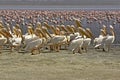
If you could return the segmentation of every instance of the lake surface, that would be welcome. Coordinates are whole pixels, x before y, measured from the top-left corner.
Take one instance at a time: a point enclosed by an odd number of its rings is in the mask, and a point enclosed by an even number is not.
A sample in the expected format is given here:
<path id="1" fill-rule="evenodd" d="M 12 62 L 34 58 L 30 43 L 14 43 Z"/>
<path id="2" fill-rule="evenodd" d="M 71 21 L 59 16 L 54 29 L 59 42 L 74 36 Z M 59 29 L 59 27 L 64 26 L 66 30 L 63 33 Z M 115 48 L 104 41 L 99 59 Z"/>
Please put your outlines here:
<path id="1" fill-rule="evenodd" d="M 114 10 L 118 9 L 116 10 L 120 9 L 120 5 L 65 5 L 67 6 L 63 5 L 50 5 L 52 6 L 47 5 L 43 6 L 44 5 L 40 6 L 42 5 L 0 5 L 0 9 L 31 9 L 44 10 L 82 10 L 80 9 L 89 10 Z"/>

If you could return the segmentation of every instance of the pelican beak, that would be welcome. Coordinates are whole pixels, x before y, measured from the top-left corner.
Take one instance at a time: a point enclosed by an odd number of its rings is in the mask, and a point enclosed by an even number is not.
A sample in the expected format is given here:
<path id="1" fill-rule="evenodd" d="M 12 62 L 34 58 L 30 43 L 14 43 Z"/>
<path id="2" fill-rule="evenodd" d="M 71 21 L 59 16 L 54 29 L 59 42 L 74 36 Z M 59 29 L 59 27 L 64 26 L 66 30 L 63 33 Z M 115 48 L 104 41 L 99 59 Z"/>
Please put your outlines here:
<path id="1" fill-rule="evenodd" d="M 112 29 L 114 29 L 112 25 L 110 25 L 110 29 L 114 30 Z"/>
<path id="2" fill-rule="evenodd" d="M 106 36 L 106 34 L 104 30 L 103 29 L 99 30 L 101 31 L 101 35 Z"/>
<path id="3" fill-rule="evenodd" d="M 46 28 L 42 28 L 45 33 L 47 33 L 48 36 L 52 38 L 52 37 Z"/>
<path id="4" fill-rule="evenodd" d="M 104 24 L 103 27 L 103 29 L 105 33 L 106 36 L 107 34 L 107 28 Z"/>
<path id="5" fill-rule="evenodd" d="M 51 29 L 49 25 L 45 22 L 44 21 L 44 25 L 47 29 Z"/>
<path id="6" fill-rule="evenodd" d="M 37 22 L 37 27 L 41 29 L 41 23 L 39 22 Z"/>
<path id="7" fill-rule="evenodd" d="M 75 20 L 75 22 L 77 26 L 78 27 L 82 27 L 82 26 L 79 20 Z"/>
<path id="8" fill-rule="evenodd" d="M 73 34 L 74 34 L 74 29 L 71 27 L 69 26 L 71 25 L 67 25 L 67 28 L 69 31 L 70 32 Z"/>
<path id="9" fill-rule="evenodd" d="M 92 31 L 88 28 L 86 28 L 86 32 L 90 35 L 91 38 L 94 38 Z"/>

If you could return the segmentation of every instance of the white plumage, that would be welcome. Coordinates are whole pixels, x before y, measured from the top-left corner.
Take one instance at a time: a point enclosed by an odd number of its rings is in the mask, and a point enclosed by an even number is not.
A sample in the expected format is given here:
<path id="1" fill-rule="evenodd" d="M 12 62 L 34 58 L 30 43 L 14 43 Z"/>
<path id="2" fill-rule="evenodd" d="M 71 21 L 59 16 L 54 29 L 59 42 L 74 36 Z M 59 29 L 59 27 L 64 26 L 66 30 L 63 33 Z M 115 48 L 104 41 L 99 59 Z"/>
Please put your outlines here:
<path id="1" fill-rule="evenodd" d="M 102 48 L 103 48 L 104 43 L 106 39 L 106 36 L 100 35 L 99 37 L 94 39 L 95 47 L 93 48 L 99 48 L 97 47 Z"/>
<path id="2" fill-rule="evenodd" d="M 102 34 L 99 38 L 95 38 L 94 42 L 98 43 L 95 45 L 95 48 L 99 48 L 97 47 L 101 48 L 102 47 L 104 51 L 106 47 L 107 48 L 109 52 L 111 46 L 115 39 L 115 34 L 113 30 L 113 28 L 110 24 L 110 31 L 112 34 L 113 35 L 109 35 L 109 34 L 105 36 L 102 36 Z"/>
<path id="3" fill-rule="evenodd" d="M 30 42 L 29 41 L 29 45 L 28 43 L 26 47 L 25 46 L 25 51 L 27 51 L 31 50 L 36 47 L 37 47 L 42 44 L 44 39 L 40 38 L 42 39 L 37 39 Z"/>
<path id="4" fill-rule="evenodd" d="M 87 49 L 91 42 L 91 38 L 84 38 L 83 41 L 82 48 L 86 50 L 87 53 Z"/>
<path id="5" fill-rule="evenodd" d="M 75 53 L 75 51 L 81 49 L 81 48 L 83 44 L 83 38 L 78 38 L 73 40 L 72 40 L 68 48 L 68 50 L 74 51 L 72 52 Z"/>
<path id="6" fill-rule="evenodd" d="M 65 36 L 57 35 L 53 37 L 50 41 L 51 43 L 55 44 L 60 43 L 66 39 L 66 37 Z"/>

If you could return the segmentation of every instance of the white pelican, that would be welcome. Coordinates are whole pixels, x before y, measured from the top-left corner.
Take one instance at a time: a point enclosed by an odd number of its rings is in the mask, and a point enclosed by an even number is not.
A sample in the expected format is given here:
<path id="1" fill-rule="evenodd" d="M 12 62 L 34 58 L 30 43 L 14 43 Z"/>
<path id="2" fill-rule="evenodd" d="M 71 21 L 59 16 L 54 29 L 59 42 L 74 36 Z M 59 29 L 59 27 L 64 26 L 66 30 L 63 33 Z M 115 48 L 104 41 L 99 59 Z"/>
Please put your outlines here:
<path id="1" fill-rule="evenodd" d="M 100 37 L 98 37 L 94 39 L 95 47 L 93 48 L 97 49 L 102 48 L 103 50 L 104 51 L 105 51 L 103 47 L 104 45 L 104 43 L 107 37 L 106 36 L 106 31 L 102 29 L 101 28 L 101 32 L 99 36 Z"/>
<path id="2" fill-rule="evenodd" d="M 86 52 L 87 52 L 88 46 L 90 45 L 91 41 L 94 37 L 91 31 L 89 28 L 86 28 L 85 33 L 87 33 L 85 34 L 86 38 L 84 38 L 84 40 L 83 40 L 83 45 L 82 46 L 83 49 L 85 49 Z M 86 35 L 86 34 L 88 34 Z"/>
<path id="3" fill-rule="evenodd" d="M 46 32 L 44 28 L 40 29 L 41 28 L 36 28 L 35 32 L 36 30 L 35 35 L 36 33 L 38 37 L 30 39 L 28 45 L 27 43 L 24 49 L 26 51 L 31 51 L 32 54 L 35 54 L 33 52 L 36 50 L 38 50 L 40 54 L 40 49 L 44 47 L 47 43 L 47 41 L 50 39 L 48 38 L 49 34 L 47 33 L 47 30 Z M 48 34 L 48 36 L 46 35 Z M 39 34 L 38 35 L 38 33 L 39 33 Z"/>
<path id="4" fill-rule="evenodd" d="M 56 27 L 56 28 L 53 26 L 51 26 L 51 30 L 53 31 L 54 35 L 52 35 L 46 30 L 48 29 L 44 29 L 42 30 L 46 31 L 47 34 L 50 38 L 49 42 L 48 40 L 48 45 L 50 45 L 50 47 L 53 51 L 54 50 L 58 52 L 60 48 L 60 44 L 61 46 L 62 44 L 67 42 L 67 40 L 66 36 L 62 35 L 61 36 L 60 29 Z"/>
<path id="5" fill-rule="evenodd" d="M 83 38 L 79 38 L 72 40 L 68 48 L 69 51 L 70 49 L 73 53 L 74 55 L 76 51 L 77 53 L 79 50 L 80 55 L 82 53 L 81 48 L 83 44 Z"/>
<path id="6" fill-rule="evenodd" d="M 85 35 L 83 35 L 83 30 L 80 26 L 79 29 L 78 27 L 79 31 L 82 36 L 80 36 L 76 36 L 75 39 L 73 39 L 70 43 L 69 48 L 68 46 L 68 50 L 72 50 L 72 51 L 74 55 L 76 51 L 80 53 L 81 54 L 82 53 L 81 49 L 83 44 L 84 39 L 85 38 L 81 37 Z M 68 28 L 72 33 L 73 31 Z"/>
<path id="7" fill-rule="evenodd" d="M 24 49 L 26 51 L 31 51 L 32 55 L 35 49 L 36 50 L 40 49 L 40 46 L 42 49 L 43 46 L 42 45 L 46 42 L 45 39 L 46 38 L 41 38 L 34 40 L 30 42 L 29 41 L 29 45 L 28 43 Z"/>
<path id="8" fill-rule="evenodd" d="M 1 38 L 1 42 L 0 40 L 1 46 L 4 45 L 8 44 L 8 46 L 11 46 L 10 41 L 9 39 L 13 37 L 12 36 L 9 32 L 7 32 L 6 28 L 1 28 L 0 31 L 1 36 L 2 34 Z"/>
<path id="9" fill-rule="evenodd" d="M 88 28 L 86 28 L 86 30 L 80 27 L 78 28 L 80 33 L 82 36 L 83 40 L 82 49 L 84 49 L 87 53 L 88 46 L 90 45 L 93 35 L 90 29 Z"/>
<path id="10" fill-rule="evenodd" d="M 105 46 L 108 50 L 107 49 L 108 53 L 110 49 L 113 42 L 114 42 L 115 38 L 115 34 L 114 29 L 112 25 L 110 25 L 110 29 L 111 35 L 107 35 L 106 37 L 107 37 L 104 44 L 105 44 Z"/>

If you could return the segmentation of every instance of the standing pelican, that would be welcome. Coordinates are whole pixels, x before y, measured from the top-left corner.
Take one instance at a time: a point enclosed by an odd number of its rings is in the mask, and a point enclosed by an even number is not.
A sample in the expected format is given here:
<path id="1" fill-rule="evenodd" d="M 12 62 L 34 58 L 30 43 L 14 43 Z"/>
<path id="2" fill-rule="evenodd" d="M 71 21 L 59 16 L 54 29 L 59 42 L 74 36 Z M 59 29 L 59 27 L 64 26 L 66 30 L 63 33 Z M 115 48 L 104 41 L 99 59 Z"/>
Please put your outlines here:
<path id="1" fill-rule="evenodd" d="M 115 34 L 114 29 L 112 25 L 110 25 L 110 29 L 111 35 L 107 35 L 106 37 L 107 37 L 105 41 L 105 46 L 106 46 L 108 50 L 107 50 L 109 53 L 112 43 L 114 42 L 115 38 Z"/>

